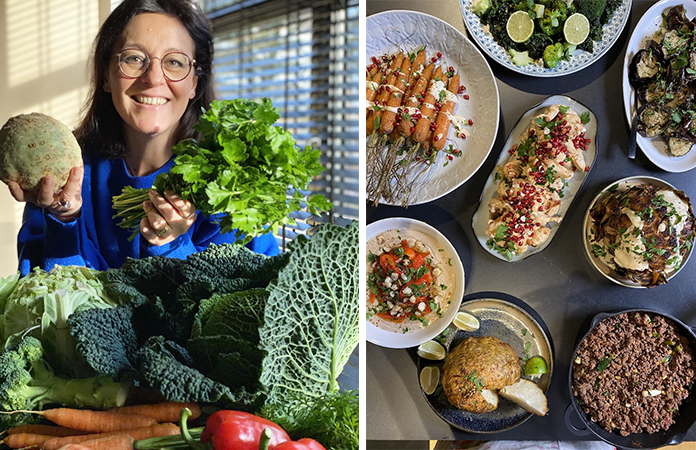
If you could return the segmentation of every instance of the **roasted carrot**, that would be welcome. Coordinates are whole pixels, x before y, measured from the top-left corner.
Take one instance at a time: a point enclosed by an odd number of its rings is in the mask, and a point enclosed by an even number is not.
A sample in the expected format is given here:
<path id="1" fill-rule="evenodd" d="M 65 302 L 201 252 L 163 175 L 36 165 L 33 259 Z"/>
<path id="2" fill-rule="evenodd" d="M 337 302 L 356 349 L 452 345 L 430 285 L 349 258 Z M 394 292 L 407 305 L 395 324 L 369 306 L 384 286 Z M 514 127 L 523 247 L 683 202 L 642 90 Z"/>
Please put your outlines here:
<path id="1" fill-rule="evenodd" d="M 380 126 L 379 129 L 382 134 L 388 134 L 392 132 L 396 120 L 398 108 L 401 106 L 405 89 L 406 89 L 411 70 L 411 61 L 409 57 L 404 58 L 393 86 L 387 86 L 387 90 L 389 94 L 386 107 L 381 112 Z"/>
<path id="2" fill-rule="evenodd" d="M 368 114 L 366 122 L 366 134 L 371 135 L 379 125 L 379 121 L 381 118 L 381 108 L 386 105 L 389 94 L 389 92 L 386 88 L 394 83 L 395 81 L 404 58 L 403 52 L 400 52 L 393 60 L 386 72 L 382 83 L 378 89 L 378 93 L 375 99 L 374 105 Z"/>
<path id="3" fill-rule="evenodd" d="M 435 67 L 434 62 L 431 62 L 423 71 L 407 95 L 404 101 L 404 112 L 400 124 L 400 134 L 405 137 L 410 137 L 415 130 L 415 124 L 420 116 L 420 106 L 422 103 L 425 92 Z"/>
<path id="4" fill-rule="evenodd" d="M 152 418 L 158 422 L 178 422 L 183 408 L 188 408 L 192 412 L 191 419 L 195 419 L 201 416 L 201 409 L 198 404 L 189 402 L 160 402 L 162 403 L 136 405 L 113 408 L 108 411 L 123 414 L 133 414 Z"/>
<path id="5" fill-rule="evenodd" d="M 413 135 L 414 141 L 423 144 L 430 129 L 430 123 L 434 120 L 435 108 L 435 103 L 437 103 L 441 90 L 445 89 L 445 84 L 443 80 L 443 75 L 442 68 L 438 66 L 433 75 L 426 92 L 424 98 L 420 111 L 420 117 L 416 125 Z"/>
<path id="6" fill-rule="evenodd" d="M 40 415 L 57 425 L 89 432 L 98 433 L 131 429 L 153 425 L 157 423 L 154 419 L 142 416 L 122 414 L 111 412 L 74 409 L 70 408 L 55 408 L 42 411 L 14 411 L 8 414 L 20 412 Z"/>
<path id="7" fill-rule="evenodd" d="M 7 435 L 0 443 L 0 444 L 4 444 L 13 449 L 35 448 L 39 448 L 40 445 L 51 438 L 51 436 L 31 433 L 15 433 Z"/>
<path id="8" fill-rule="evenodd" d="M 111 436 L 87 441 L 78 444 L 81 446 L 87 447 L 91 450 L 132 450 L 133 448 L 134 439 L 129 434 L 119 434 Z"/>
<path id="9" fill-rule="evenodd" d="M 375 97 L 377 88 L 378 88 L 381 82 L 383 75 L 380 65 L 374 64 L 372 68 L 368 73 L 366 81 L 366 98 L 368 102 L 373 101 Z"/>
<path id="10" fill-rule="evenodd" d="M 444 148 L 451 120 L 451 116 L 457 101 L 456 96 L 459 86 L 459 75 L 455 73 L 449 80 L 448 87 L 444 101 L 436 119 L 435 128 L 433 134 L 433 148 L 438 151 Z"/>
<path id="11" fill-rule="evenodd" d="M 68 445 L 63 447 L 59 450 L 93 450 L 88 447 L 83 446 L 85 445 L 75 444 L 70 444 Z"/>
<path id="12" fill-rule="evenodd" d="M 17 434 L 24 433 L 37 434 L 49 436 L 69 436 L 82 434 L 86 434 L 86 432 L 74 429 L 54 425 L 34 424 L 29 424 L 25 425 L 21 425 L 10 428 L 6 431 L 9 434 Z"/>
<path id="13" fill-rule="evenodd" d="M 148 438 L 176 435 L 180 433 L 179 427 L 173 423 L 162 423 L 147 427 L 143 427 L 129 430 L 113 431 L 115 432 L 93 434 L 74 436 L 54 437 L 43 442 L 42 450 L 57 450 L 66 445 L 71 444 L 78 444 L 117 435 L 127 434 L 135 440 L 150 439 Z"/>

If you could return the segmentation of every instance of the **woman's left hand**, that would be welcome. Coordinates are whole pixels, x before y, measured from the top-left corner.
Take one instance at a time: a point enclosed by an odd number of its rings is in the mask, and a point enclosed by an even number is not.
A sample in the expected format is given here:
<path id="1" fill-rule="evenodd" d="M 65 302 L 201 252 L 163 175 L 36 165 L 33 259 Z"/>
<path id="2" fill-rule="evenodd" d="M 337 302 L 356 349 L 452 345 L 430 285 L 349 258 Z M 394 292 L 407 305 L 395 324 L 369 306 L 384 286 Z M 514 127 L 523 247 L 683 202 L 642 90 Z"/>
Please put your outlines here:
<path id="1" fill-rule="evenodd" d="M 147 215 L 140 221 L 140 230 L 142 235 L 150 244 L 159 246 L 171 242 L 179 236 L 186 233 L 193 223 L 196 221 L 197 215 L 196 209 L 190 201 L 186 201 L 182 199 L 172 191 L 165 191 L 163 196 L 159 195 L 155 190 L 149 190 L 149 196 L 150 200 L 143 203 L 143 207 Z"/>

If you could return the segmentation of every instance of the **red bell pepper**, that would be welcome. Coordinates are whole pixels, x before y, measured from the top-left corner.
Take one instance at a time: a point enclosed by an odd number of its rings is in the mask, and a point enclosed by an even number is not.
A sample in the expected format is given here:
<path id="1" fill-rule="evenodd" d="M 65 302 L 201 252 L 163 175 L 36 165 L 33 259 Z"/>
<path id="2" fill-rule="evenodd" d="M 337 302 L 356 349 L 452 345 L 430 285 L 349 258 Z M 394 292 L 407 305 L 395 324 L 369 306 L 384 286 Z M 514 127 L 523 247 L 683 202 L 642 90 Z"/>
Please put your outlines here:
<path id="1" fill-rule="evenodd" d="M 300 439 L 297 441 L 288 440 L 274 446 L 270 446 L 269 444 L 274 435 L 274 431 L 269 428 L 263 431 L 259 446 L 259 450 L 325 450 L 325 448 L 317 441 L 313 439 L 307 438 Z"/>
<path id="2" fill-rule="evenodd" d="M 190 413 L 183 410 L 181 418 L 181 430 L 185 440 L 191 447 L 197 450 L 258 450 L 265 430 L 271 430 L 272 437 L 268 439 L 266 446 L 272 448 L 286 441 L 290 441 L 288 434 L 278 425 L 266 419 L 245 412 L 229 410 L 218 411 L 211 415 L 206 422 L 206 426 L 201 435 L 201 442 L 195 441 L 188 432 L 186 423 Z"/>

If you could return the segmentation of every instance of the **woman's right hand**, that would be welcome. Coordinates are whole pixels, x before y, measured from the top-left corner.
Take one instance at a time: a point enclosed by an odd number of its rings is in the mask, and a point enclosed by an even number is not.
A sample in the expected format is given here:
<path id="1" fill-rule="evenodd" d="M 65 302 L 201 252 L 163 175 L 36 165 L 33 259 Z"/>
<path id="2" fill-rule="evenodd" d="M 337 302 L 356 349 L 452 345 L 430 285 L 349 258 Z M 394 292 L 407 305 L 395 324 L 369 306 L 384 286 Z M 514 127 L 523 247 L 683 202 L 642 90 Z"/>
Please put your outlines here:
<path id="1" fill-rule="evenodd" d="M 83 166 L 76 166 L 71 169 L 68 179 L 63 187 L 55 193 L 53 177 L 49 175 L 43 178 L 39 190 L 32 192 L 23 190 L 17 182 L 11 181 L 8 184 L 10 192 L 14 199 L 20 202 L 28 202 L 45 209 L 58 220 L 65 221 L 71 220 L 78 216 L 82 205 L 82 196 L 81 196 L 83 176 Z"/>

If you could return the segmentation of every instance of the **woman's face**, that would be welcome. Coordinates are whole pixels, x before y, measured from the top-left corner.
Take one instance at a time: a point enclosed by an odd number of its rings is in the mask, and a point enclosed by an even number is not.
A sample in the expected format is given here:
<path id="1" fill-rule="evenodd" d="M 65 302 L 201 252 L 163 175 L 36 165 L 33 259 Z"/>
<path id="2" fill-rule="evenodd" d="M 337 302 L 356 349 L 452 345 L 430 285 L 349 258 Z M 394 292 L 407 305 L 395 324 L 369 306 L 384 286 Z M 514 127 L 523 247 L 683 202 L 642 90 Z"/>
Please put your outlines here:
<path id="1" fill-rule="evenodd" d="M 125 49 L 139 49 L 151 58 L 150 65 L 145 73 L 137 78 L 128 78 L 121 73 L 118 66 L 118 57 L 111 58 L 103 89 L 111 95 L 115 108 L 124 121 L 126 136 L 138 139 L 146 136 L 155 137 L 165 134 L 171 138 L 187 106 L 190 99 L 194 98 L 198 79 L 193 68 L 185 79 L 175 82 L 170 81 L 164 76 L 159 58 L 170 52 L 181 52 L 194 59 L 194 43 L 184 26 L 177 19 L 163 14 L 143 13 L 132 19 L 125 28 L 113 51 L 113 55 Z"/>

